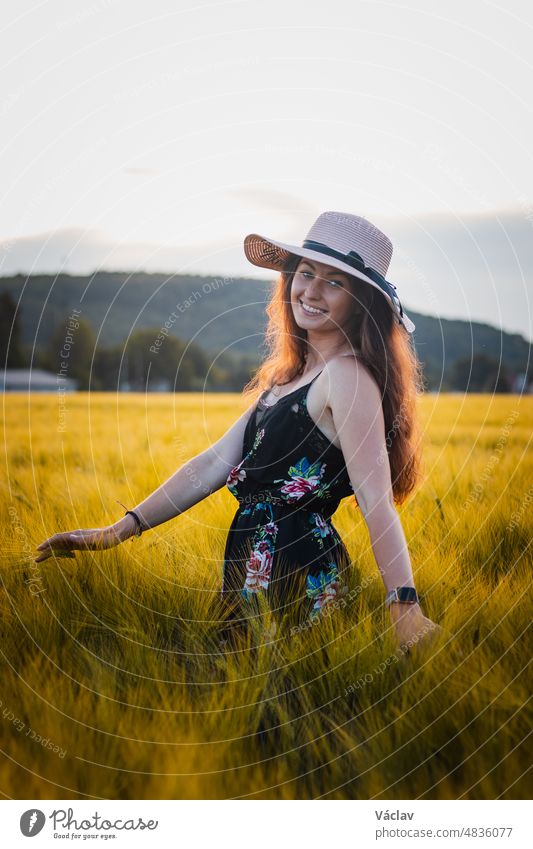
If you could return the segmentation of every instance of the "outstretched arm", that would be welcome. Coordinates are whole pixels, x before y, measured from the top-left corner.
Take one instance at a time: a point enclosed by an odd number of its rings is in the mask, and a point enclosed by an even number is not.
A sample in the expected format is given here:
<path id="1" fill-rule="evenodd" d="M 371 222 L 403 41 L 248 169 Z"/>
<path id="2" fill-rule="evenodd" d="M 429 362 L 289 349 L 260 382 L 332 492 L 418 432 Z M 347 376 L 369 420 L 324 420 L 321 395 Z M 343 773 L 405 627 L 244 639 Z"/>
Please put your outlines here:
<path id="1" fill-rule="evenodd" d="M 225 485 L 229 473 L 242 459 L 244 433 L 249 419 L 256 404 L 250 406 L 226 433 L 223 437 L 203 452 L 195 456 L 178 469 L 171 477 L 145 499 L 132 509 L 139 517 L 144 529 L 155 527 L 182 513 Z M 134 518 L 128 515 L 113 525 L 120 532 L 121 528 L 131 527 L 135 530 Z"/>
<path id="2" fill-rule="evenodd" d="M 351 483 L 369 531 L 373 553 L 386 590 L 402 586 L 415 586 L 405 534 L 394 504 L 388 456 L 386 449 L 384 419 L 379 388 L 367 370 L 356 360 L 349 358 L 337 358 L 330 365 L 330 395 L 328 402 L 340 442 Z M 394 601 L 390 606 L 390 612 L 400 640 L 407 641 L 417 634 L 419 639 L 438 627 L 424 616 L 418 604 L 408 605 Z"/>
<path id="3" fill-rule="evenodd" d="M 252 404 L 217 442 L 184 464 L 166 481 L 133 509 L 139 517 L 144 529 L 152 528 L 184 512 L 223 486 L 231 469 L 239 463 L 242 458 L 243 442 L 246 426 L 256 404 Z M 55 534 L 37 547 L 38 554 L 34 562 L 40 562 L 55 553 L 67 553 L 73 550 L 86 549 L 106 549 L 117 545 L 135 534 L 137 527 L 134 517 L 127 515 L 112 525 L 103 528 L 83 529 Z"/>

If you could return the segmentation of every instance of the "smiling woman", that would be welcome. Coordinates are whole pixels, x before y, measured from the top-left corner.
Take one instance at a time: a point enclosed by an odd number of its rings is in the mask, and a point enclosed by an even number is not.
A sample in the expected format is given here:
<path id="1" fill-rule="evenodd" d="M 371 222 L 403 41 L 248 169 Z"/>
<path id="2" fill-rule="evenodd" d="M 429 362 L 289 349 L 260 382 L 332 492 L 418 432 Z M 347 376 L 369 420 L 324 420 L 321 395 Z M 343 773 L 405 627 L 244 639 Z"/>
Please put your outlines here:
<path id="1" fill-rule="evenodd" d="M 109 547 L 177 516 L 225 484 L 239 503 L 225 542 L 222 599 L 228 634 L 260 612 L 262 599 L 266 599 L 277 620 L 316 622 L 325 610 L 343 601 L 351 558 L 330 519 L 344 497 L 353 496 L 364 515 L 399 642 L 417 643 L 414 637 L 423 633 L 425 641 L 437 627 L 421 613 L 404 535 L 394 502 L 402 503 L 419 479 L 420 446 L 415 412 L 421 369 L 407 334 L 415 330 L 396 293 L 396 287 L 385 279 L 393 248 L 387 237 L 366 219 L 345 213 L 327 212 L 320 215 L 301 246 L 289 246 L 251 233 L 244 241 L 245 252 L 251 263 L 281 272 L 266 314 L 269 320 L 266 337 L 271 352 L 245 390 L 245 397 L 253 396 L 252 404 L 217 443 L 191 460 L 125 517 L 110 527 L 56 535 L 40 545 L 38 561 L 59 550 Z"/>

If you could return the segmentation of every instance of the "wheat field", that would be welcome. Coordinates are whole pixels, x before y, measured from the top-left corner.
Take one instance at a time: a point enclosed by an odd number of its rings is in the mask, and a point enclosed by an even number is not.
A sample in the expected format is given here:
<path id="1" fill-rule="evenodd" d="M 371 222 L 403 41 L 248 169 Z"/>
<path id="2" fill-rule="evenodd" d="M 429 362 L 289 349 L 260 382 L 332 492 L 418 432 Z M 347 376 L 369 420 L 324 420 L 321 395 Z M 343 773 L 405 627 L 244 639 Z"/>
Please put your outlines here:
<path id="1" fill-rule="evenodd" d="M 3 422 L 5 472 L 2 493 L 0 736 L 2 751 L 0 790 L 6 798 L 30 799 L 497 799 L 528 798 L 531 794 L 530 696 L 532 476 L 531 445 L 533 398 L 510 395 L 427 395 L 419 400 L 424 429 L 424 482 L 399 510 L 424 611 L 445 629 L 437 641 L 408 655 L 398 651 L 382 605 L 384 594 L 364 520 L 350 499 L 343 501 L 333 520 L 353 560 L 348 585 L 358 589 L 350 603 L 301 633 L 271 629 L 270 612 L 265 608 L 240 643 L 221 649 L 217 621 L 224 541 L 238 503 L 225 487 L 175 519 L 116 548 L 33 563 L 35 545 L 57 531 L 111 524 L 124 514 L 116 499 L 133 507 L 185 462 L 220 437 L 247 406 L 238 394 L 119 395 L 82 393 L 61 398 L 51 395 L 4 395 Z"/>

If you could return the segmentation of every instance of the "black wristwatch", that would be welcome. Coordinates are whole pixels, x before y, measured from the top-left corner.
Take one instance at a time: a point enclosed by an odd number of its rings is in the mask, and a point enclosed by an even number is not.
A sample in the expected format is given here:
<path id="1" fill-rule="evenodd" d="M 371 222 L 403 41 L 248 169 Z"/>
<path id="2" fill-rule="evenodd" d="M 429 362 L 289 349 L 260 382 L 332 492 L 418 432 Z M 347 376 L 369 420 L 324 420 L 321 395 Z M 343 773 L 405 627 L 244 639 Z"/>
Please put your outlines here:
<path id="1" fill-rule="evenodd" d="M 402 586 L 404 587 L 397 587 L 392 589 L 386 594 L 385 601 L 385 606 L 390 606 L 391 603 L 396 602 L 411 604 L 419 603 L 420 599 L 416 590 L 414 587 Z"/>

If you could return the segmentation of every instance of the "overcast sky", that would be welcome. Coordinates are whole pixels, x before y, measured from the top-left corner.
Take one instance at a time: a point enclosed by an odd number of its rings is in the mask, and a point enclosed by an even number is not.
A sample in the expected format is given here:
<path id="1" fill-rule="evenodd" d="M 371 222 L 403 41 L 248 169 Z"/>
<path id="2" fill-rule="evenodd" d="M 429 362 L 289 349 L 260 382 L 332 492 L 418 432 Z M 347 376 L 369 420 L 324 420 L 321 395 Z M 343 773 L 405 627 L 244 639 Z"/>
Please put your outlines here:
<path id="1" fill-rule="evenodd" d="M 486 322 L 532 338 L 533 253 L 532 70 L 533 6 L 519 0 L 508 5 L 483 0 L 386 2 L 379 0 L 289 0 L 210 2 L 163 0 L 70 0 L 27 3 L 3 0 L 0 30 L 0 112 L 4 129 L 0 144 L 0 274 L 116 269 L 269 276 L 247 263 L 242 252 L 242 237 L 253 231 L 298 245 L 320 211 L 339 210 L 366 216 L 392 238 L 394 250 L 389 276 L 408 311 Z"/>

